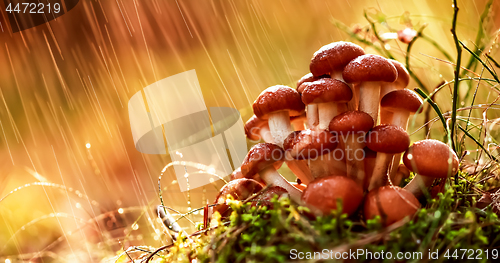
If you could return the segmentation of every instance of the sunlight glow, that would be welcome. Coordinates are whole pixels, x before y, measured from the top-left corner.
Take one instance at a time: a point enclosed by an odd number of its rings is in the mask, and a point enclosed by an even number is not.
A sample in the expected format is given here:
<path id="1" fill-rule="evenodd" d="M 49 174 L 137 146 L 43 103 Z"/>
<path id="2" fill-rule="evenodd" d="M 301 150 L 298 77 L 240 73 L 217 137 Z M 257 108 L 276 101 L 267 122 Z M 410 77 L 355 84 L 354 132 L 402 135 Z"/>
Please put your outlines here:
<path id="1" fill-rule="evenodd" d="M 90 149 L 91 148 L 91 144 L 89 143 L 87 143 L 86 146 L 87 149 Z"/>

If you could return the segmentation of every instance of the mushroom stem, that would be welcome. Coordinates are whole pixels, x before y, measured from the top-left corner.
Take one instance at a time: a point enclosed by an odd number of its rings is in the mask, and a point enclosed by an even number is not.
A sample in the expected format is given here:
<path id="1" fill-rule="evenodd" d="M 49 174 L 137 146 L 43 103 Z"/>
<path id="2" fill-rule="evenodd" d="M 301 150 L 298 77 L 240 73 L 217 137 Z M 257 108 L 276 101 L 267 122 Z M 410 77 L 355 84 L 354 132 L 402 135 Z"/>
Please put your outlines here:
<path id="1" fill-rule="evenodd" d="M 327 130 L 330 122 L 333 118 L 339 114 L 338 109 L 337 103 L 327 102 L 325 103 L 321 103 L 317 104 L 318 112 L 319 118 L 318 116 L 319 121 L 318 128 L 321 130 Z"/>
<path id="2" fill-rule="evenodd" d="M 318 108 L 316 104 L 308 104 L 310 105 L 306 105 L 306 114 L 308 125 L 311 129 L 316 126 L 318 125 Z"/>
<path id="3" fill-rule="evenodd" d="M 327 168 L 324 160 L 322 160 L 322 157 L 316 157 L 318 158 L 309 159 L 308 161 L 312 177 L 315 179 L 325 176 L 325 173 L 327 173 Z"/>
<path id="4" fill-rule="evenodd" d="M 302 196 L 302 192 L 298 189 L 293 186 L 280 174 L 279 174 L 273 166 L 269 166 L 259 172 L 260 177 L 269 185 L 274 186 L 278 186 L 283 188 L 287 191 L 290 196 L 290 199 L 300 205 L 302 205 L 301 196 Z"/>
<path id="5" fill-rule="evenodd" d="M 419 198 L 423 195 L 424 189 L 426 189 L 430 186 L 431 186 L 434 181 L 435 178 L 432 177 L 422 176 L 418 173 L 403 189 L 407 190 L 412 193 L 415 197 Z"/>
<path id="6" fill-rule="evenodd" d="M 388 180 L 387 173 L 387 169 L 388 171 L 389 164 L 392 160 L 393 156 L 393 154 L 383 153 L 384 152 L 379 152 L 376 157 L 375 162 L 373 173 L 371 176 L 370 184 L 368 188 L 369 191 L 376 188 L 386 185 Z"/>
<path id="7" fill-rule="evenodd" d="M 311 171 L 307 164 L 308 163 L 304 160 L 297 160 L 293 159 L 291 160 L 287 160 L 286 163 L 289 168 L 305 185 L 309 184 L 312 180 L 313 182 L 314 178 L 311 173 Z"/>
<path id="8" fill-rule="evenodd" d="M 273 138 L 268 125 L 261 126 L 259 134 L 263 140 L 267 143 L 273 143 Z"/>
<path id="9" fill-rule="evenodd" d="M 408 126 L 408 122 L 410 114 L 408 111 L 402 111 L 400 112 L 394 112 L 392 116 L 391 123 L 393 125 L 400 127 L 406 131 Z"/>
<path id="10" fill-rule="evenodd" d="M 365 136 L 354 132 L 350 132 L 345 136 L 343 136 L 344 142 L 346 146 L 345 155 L 346 153 L 346 168 L 348 177 L 352 178 L 359 186 L 363 187 L 363 183 L 365 175 L 364 170 L 364 158 L 357 158 L 357 153 L 360 149 L 364 154 L 363 148 L 365 143 L 359 142 L 360 137 L 364 137 Z M 350 151 L 352 151 L 352 156 L 348 156 Z"/>
<path id="11" fill-rule="evenodd" d="M 353 98 L 347 104 L 347 108 L 349 111 L 353 111 L 357 110 L 357 101 L 358 95 L 357 91 L 352 84 L 346 83 L 351 89 L 353 93 Z M 342 81 L 345 82 L 342 76 L 342 71 L 332 71 L 331 74 L 331 78 L 333 79 L 337 79 Z"/>
<path id="12" fill-rule="evenodd" d="M 269 114 L 269 118 L 268 122 L 269 128 L 275 144 L 283 148 L 283 143 L 286 137 L 292 132 L 293 132 L 291 128 L 290 119 L 288 111 L 279 111 L 270 113 Z"/>
<path id="13" fill-rule="evenodd" d="M 342 148 L 338 148 L 324 155 L 326 160 L 325 162 L 326 164 L 327 169 L 326 170 L 328 174 L 324 175 L 325 176 L 331 175 L 334 174 L 339 175 L 346 174 L 346 170 L 347 170 L 345 161 L 342 158 L 344 154 L 343 146 Z M 337 151 L 338 152 L 339 152 L 341 156 L 336 156 Z"/>
<path id="14" fill-rule="evenodd" d="M 391 167 L 390 168 L 389 176 L 391 180 L 391 181 L 394 185 L 399 186 L 401 179 L 398 180 L 397 178 L 398 178 L 397 174 L 398 172 L 398 168 L 401 161 L 401 157 L 402 155 L 400 152 L 399 154 L 395 154 L 393 158 Z"/>
<path id="15" fill-rule="evenodd" d="M 407 132 L 408 122 L 410 114 L 408 111 L 401 111 L 403 112 L 398 112 L 392 113 L 392 117 L 390 121 L 391 124 L 402 128 Z M 397 171 L 401 158 L 401 154 L 395 154 L 394 157 L 389 175 L 391 179 L 391 181 L 395 178 Z"/>
<path id="16" fill-rule="evenodd" d="M 366 81 L 368 82 L 363 82 L 359 84 L 359 110 L 365 112 L 373 118 L 375 126 L 377 124 L 378 112 L 379 103 L 380 99 L 380 82 L 376 81 Z"/>

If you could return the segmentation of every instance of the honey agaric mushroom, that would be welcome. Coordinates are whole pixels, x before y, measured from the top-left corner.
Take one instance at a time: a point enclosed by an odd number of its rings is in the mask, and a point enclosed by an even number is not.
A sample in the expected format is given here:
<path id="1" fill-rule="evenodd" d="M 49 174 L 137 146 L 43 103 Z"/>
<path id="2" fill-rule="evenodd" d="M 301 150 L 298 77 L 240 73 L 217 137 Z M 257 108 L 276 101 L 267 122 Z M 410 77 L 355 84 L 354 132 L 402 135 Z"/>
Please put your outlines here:
<path id="1" fill-rule="evenodd" d="M 305 108 L 305 106 L 302 102 L 300 94 L 295 90 L 287 86 L 281 85 L 277 85 L 268 88 L 262 92 L 254 102 L 253 105 L 253 109 L 256 116 L 261 119 L 268 120 L 268 124 L 275 144 L 282 147 L 284 139 L 292 132 L 290 121 L 290 116 L 297 116 L 301 115 Z"/>
<path id="2" fill-rule="evenodd" d="M 421 112 L 421 106 L 423 102 L 420 98 L 414 91 L 406 89 L 401 89 L 390 92 L 383 97 L 381 101 L 381 117 L 383 112 L 390 112 L 390 119 L 381 119 L 383 122 L 401 127 L 406 131 L 408 127 L 408 122 L 410 115 L 416 114 Z M 400 164 L 401 154 L 396 154 L 393 159 L 392 168 L 390 172 L 390 177 L 392 181 L 395 177 L 397 172 L 398 165 Z M 384 118 L 388 118 L 388 115 L 385 115 Z"/>
<path id="3" fill-rule="evenodd" d="M 306 115 L 308 126 L 311 128 L 317 125 L 319 120 L 318 119 L 318 112 L 317 105 L 313 104 L 306 106 Z M 298 91 L 301 95 L 306 86 L 301 85 L 308 82 L 312 82 L 323 78 L 330 78 L 330 76 L 328 75 L 323 75 L 318 77 L 314 77 L 311 73 L 305 74 L 302 78 L 297 81 L 297 93 Z"/>
<path id="4" fill-rule="evenodd" d="M 416 113 L 420 113 L 421 111 L 422 100 L 420 98 L 414 91 L 406 89 L 400 89 L 402 90 L 397 90 L 387 93 L 382 99 L 380 103 L 381 110 L 392 112 L 392 118 L 383 124 L 390 124 L 401 127 L 402 129 L 407 130 L 409 117 Z"/>
<path id="5" fill-rule="evenodd" d="M 306 206 L 312 208 L 311 210 L 319 210 L 322 215 L 326 215 L 330 214 L 332 210 L 337 210 L 337 200 L 342 199 L 342 212 L 351 215 L 355 212 L 361 203 L 363 198 L 363 189 L 355 182 L 351 179 L 345 176 L 335 175 L 330 175 L 316 180 L 307 185 L 306 189 L 303 192 L 302 199 Z"/>
<path id="6" fill-rule="evenodd" d="M 317 51 L 314 54 L 310 64 L 310 70 L 313 76 L 320 76 L 326 74 L 330 75 L 332 79 L 336 79 L 344 81 L 342 74 L 342 72 L 347 64 L 354 59 L 365 54 L 364 50 L 358 45 L 348 42 L 339 41 L 331 43 L 322 47 Z M 352 86 L 351 88 L 353 91 L 354 95 L 352 100 L 348 102 L 348 110 L 357 110 L 356 104 L 358 96 Z"/>
<path id="7" fill-rule="evenodd" d="M 384 226 L 388 226 L 406 217 L 410 217 L 414 215 L 416 211 L 420 208 L 420 204 L 416 197 L 413 194 L 406 190 L 396 186 L 382 186 L 384 187 L 377 188 L 371 191 L 366 195 L 363 207 L 365 219 L 372 219 L 377 216 L 381 216 L 381 221 Z"/>
<path id="8" fill-rule="evenodd" d="M 397 71 L 398 75 L 396 81 L 392 82 L 384 82 L 381 86 L 380 97 L 381 99 L 387 94 L 392 91 L 405 89 L 409 85 L 410 77 L 408 72 L 403 64 L 397 61 L 388 59 L 395 67 Z M 388 111 L 381 106 L 380 113 L 380 124 L 389 124 L 392 117 L 392 112 Z M 406 127 L 401 127 L 404 128 Z"/>
<path id="9" fill-rule="evenodd" d="M 346 65 L 343 72 L 343 77 L 346 82 L 359 85 L 359 110 L 368 113 L 373 119 L 375 124 L 377 123 L 379 102 L 380 102 L 380 87 L 383 82 L 394 82 L 397 78 L 397 71 L 394 65 L 384 58 L 377 55 L 368 54 L 368 55 L 359 56 Z"/>
<path id="10" fill-rule="evenodd" d="M 284 188 L 289 193 L 291 200 L 300 204 L 301 198 L 301 191 L 291 185 L 282 175 L 277 172 L 277 169 L 283 165 L 285 154 L 282 148 L 274 144 L 266 143 L 261 143 L 252 147 L 246 156 L 241 167 L 242 174 L 247 178 L 253 179 L 258 175 L 267 185 L 274 186 L 278 186 Z"/>
<path id="11" fill-rule="evenodd" d="M 361 111 L 347 111 L 333 118 L 329 126 L 330 131 L 335 133 L 341 136 L 341 140 L 344 144 L 345 148 L 347 175 L 355 181 L 362 187 L 365 176 L 364 169 L 364 162 L 363 158 L 357 158 L 356 154 L 359 151 L 363 152 L 365 141 L 365 134 L 373 127 L 374 122 L 372 117 L 366 113 Z M 349 158 L 349 151 L 352 150 L 353 156 L 355 158 Z"/>
<path id="12" fill-rule="evenodd" d="M 255 180 L 244 178 L 240 178 L 229 182 L 222 188 L 216 198 L 214 203 L 219 205 L 213 207 L 213 212 L 219 212 L 222 217 L 226 217 L 230 215 L 231 211 L 230 207 L 226 203 L 226 199 L 230 196 L 235 200 L 245 200 L 253 194 L 258 192 L 262 190 L 263 186 Z"/>
<path id="13" fill-rule="evenodd" d="M 418 174 L 404 188 L 413 194 L 418 198 L 422 196 L 424 190 L 432 184 L 436 178 L 446 178 L 455 174 L 458 172 L 459 161 L 456 155 L 449 146 L 437 140 L 429 139 L 425 139 L 414 143 L 406 152 L 403 157 L 403 161 L 406 167 L 411 171 Z"/>
<path id="14" fill-rule="evenodd" d="M 244 128 L 247 138 L 253 141 L 260 141 L 262 138 L 265 142 L 269 143 L 273 143 L 273 138 L 271 134 L 269 129 L 268 122 L 264 120 L 257 118 L 254 114 L 245 124 Z"/>
<path id="15" fill-rule="evenodd" d="M 245 178 L 242 173 L 241 171 L 241 167 L 238 167 L 238 168 L 234 170 L 232 174 L 230 176 L 230 181 L 236 180 L 238 179 Z M 254 180 L 263 185 L 267 185 L 266 184 L 260 177 L 255 177 Z"/>
<path id="16" fill-rule="evenodd" d="M 400 127 L 392 125 L 383 124 L 375 127 L 367 134 L 366 146 L 377 153 L 373 173 L 371 176 L 370 184 L 367 190 L 371 190 L 387 184 L 387 171 L 394 155 L 395 154 L 401 153 L 407 150 L 410 144 L 410 139 L 408 134 Z"/>
<path id="17" fill-rule="evenodd" d="M 303 179 L 298 176 L 300 180 L 307 184 L 316 178 L 328 175 L 332 172 L 335 172 L 334 162 L 324 160 L 324 154 L 325 155 L 333 151 L 338 145 L 338 140 L 336 136 L 327 131 L 321 130 L 303 130 L 301 131 L 296 131 L 290 134 L 286 139 L 284 143 L 285 156 L 287 161 L 300 161 L 307 160 L 309 164 L 310 173 L 312 177 L 310 178 Z"/>
<path id="18" fill-rule="evenodd" d="M 316 128 L 320 130 L 324 130 L 328 129 L 330 121 L 337 115 L 346 111 L 347 107 L 346 103 L 352 99 L 353 93 L 347 84 L 339 80 L 328 78 L 324 78 L 313 82 L 306 82 L 300 86 L 305 86 L 302 93 L 302 101 L 305 105 L 309 105 L 313 104 L 317 105 L 318 111 L 318 118 L 319 122 Z"/>

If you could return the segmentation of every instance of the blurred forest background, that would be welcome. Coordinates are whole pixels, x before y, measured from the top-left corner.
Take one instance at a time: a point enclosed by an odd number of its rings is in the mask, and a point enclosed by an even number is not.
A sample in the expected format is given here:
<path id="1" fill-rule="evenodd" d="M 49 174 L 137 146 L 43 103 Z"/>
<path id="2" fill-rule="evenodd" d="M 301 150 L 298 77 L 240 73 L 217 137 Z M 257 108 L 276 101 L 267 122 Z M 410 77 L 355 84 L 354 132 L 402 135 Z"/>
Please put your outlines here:
<path id="1" fill-rule="evenodd" d="M 163 167 L 170 162 L 170 156 L 141 154 L 135 149 L 128 118 L 127 104 L 130 97 L 148 85 L 166 77 L 192 69 L 196 69 L 207 107 L 224 106 L 238 108 L 245 122 L 252 114 L 251 104 L 262 90 L 275 84 L 295 85 L 296 80 L 308 72 L 311 55 L 323 45 L 336 41 L 354 41 L 334 25 L 335 20 L 343 23 L 371 42 L 375 37 L 363 33 L 368 24 L 364 17 L 364 11 L 376 18 L 382 15 L 392 29 L 401 30 L 411 25 L 416 29 L 427 23 L 424 34 L 438 43 L 454 58 L 456 53 L 451 33 L 452 1 L 434 0 L 411 1 L 363 0 L 312 1 L 286 0 L 275 1 L 197 0 L 82 0 L 73 10 L 49 23 L 13 34 L 6 22 L 5 8 L 1 2 L 0 40 L 0 199 L 18 187 L 35 182 L 47 182 L 66 186 L 68 191 L 53 187 L 30 186 L 12 194 L 0 202 L 0 257 L 37 252 L 52 244 L 48 250 L 61 255 L 72 255 L 76 262 L 90 262 L 79 254 L 86 255 L 99 250 L 110 251 L 122 245 L 141 244 L 156 246 L 165 243 L 147 219 L 156 217 L 149 211 L 143 221 L 133 224 L 141 213 L 141 207 L 159 205 L 157 179 Z M 448 60 L 427 41 L 417 40 L 412 51 L 412 64 L 414 71 L 428 88 L 433 89 L 443 81 L 452 80 L 454 65 L 440 60 Z M 163 178 L 165 204 L 184 212 L 213 201 L 218 190 L 213 186 L 195 189 L 188 194 L 180 193 L 171 169 Z M 458 1 L 460 9 L 457 32 L 466 45 L 473 48 L 479 22 L 486 0 L 473 1 Z M 493 5 L 484 25 L 485 35 L 493 41 L 500 26 L 500 1 L 493 1 Z M 407 45 L 396 40 L 387 40 L 386 46 L 401 62 L 404 57 Z M 451 109 L 451 87 L 446 87 L 435 99 L 444 112 Z M 499 94 L 483 88 L 477 95 L 476 103 L 492 103 Z M 428 137 L 442 139 L 443 131 L 437 124 Z M 414 142 L 427 136 L 423 129 L 411 135 Z M 126 242 L 118 241 L 132 228 L 137 232 Z M 89 219 L 103 215 L 97 225 L 85 227 Z M 493 44 L 490 55 L 499 60 L 497 44 Z M 490 120 L 499 117 L 498 112 L 488 112 Z M 419 117 L 413 131 L 423 124 L 423 118 Z M 389 32 L 388 27 L 378 26 L 380 33 Z M 362 46 L 370 53 L 376 53 L 373 49 Z M 408 88 L 416 88 L 413 80 Z M 107 238 L 98 235 L 106 231 Z M 469 88 L 462 82 L 464 92 Z M 35 223 L 22 227 L 37 218 Z"/>

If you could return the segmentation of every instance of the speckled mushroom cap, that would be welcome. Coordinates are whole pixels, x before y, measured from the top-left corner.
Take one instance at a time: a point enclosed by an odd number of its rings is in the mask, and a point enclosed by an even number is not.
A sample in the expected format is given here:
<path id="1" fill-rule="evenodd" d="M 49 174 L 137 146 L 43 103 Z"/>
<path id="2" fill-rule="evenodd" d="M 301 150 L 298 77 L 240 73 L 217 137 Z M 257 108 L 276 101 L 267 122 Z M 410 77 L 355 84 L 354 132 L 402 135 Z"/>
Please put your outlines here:
<path id="1" fill-rule="evenodd" d="M 248 139 L 256 141 L 261 139 L 261 137 L 259 133 L 261 128 L 262 127 L 266 125 L 267 125 L 267 121 L 258 118 L 254 115 L 246 122 L 244 127 L 245 133 Z"/>
<path id="2" fill-rule="evenodd" d="M 316 158 L 333 150 L 337 147 L 338 143 L 338 138 L 330 132 L 323 130 L 319 131 L 307 129 L 307 130 L 296 131 L 292 133 L 285 139 L 284 144 L 284 149 L 287 155 L 288 156 L 294 159 L 302 160 L 305 159 L 312 159 Z"/>
<path id="3" fill-rule="evenodd" d="M 324 78 L 311 82 L 302 83 L 301 87 L 304 87 L 302 94 L 302 102 L 307 105 L 309 104 L 313 104 L 331 102 L 344 103 L 348 102 L 353 98 L 353 94 L 350 87 L 345 83 L 339 80 L 328 78 Z"/>
<path id="4" fill-rule="evenodd" d="M 393 82 L 397 80 L 398 74 L 396 68 L 391 62 L 383 57 L 378 55 L 368 54 L 356 58 L 350 62 L 345 67 L 342 75 L 344 79 L 347 83 L 355 83 L 371 81 Z"/>
<path id="5" fill-rule="evenodd" d="M 233 197 L 236 200 L 245 200 L 253 194 L 258 192 L 262 190 L 263 186 L 256 181 L 251 179 L 243 178 L 239 178 L 241 179 L 236 179 L 229 182 L 222 188 L 216 198 L 214 203 L 220 205 L 214 206 L 213 212 L 218 211 L 223 217 L 228 216 L 231 211 L 230 207 L 225 204 L 228 195 Z"/>
<path id="6" fill-rule="evenodd" d="M 329 74 L 333 71 L 342 71 L 349 62 L 357 57 L 365 54 L 364 50 L 359 46 L 355 44 L 348 42 L 339 41 L 331 43 L 322 47 L 317 51 L 314 54 L 311 60 L 310 67 L 310 72 L 315 76 L 319 76 Z"/>
<path id="7" fill-rule="evenodd" d="M 262 92 L 254 102 L 253 105 L 253 110 L 256 116 L 261 119 L 268 119 L 268 114 L 271 113 L 281 111 L 288 111 L 290 116 L 296 116 L 301 115 L 304 110 L 305 110 L 305 106 L 302 102 L 300 94 L 295 90 L 287 86 L 281 85 L 277 85 L 268 88 Z"/>
<path id="8" fill-rule="evenodd" d="M 342 212 L 350 215 L 353 214 L 361 203 L 363 198 L 363 189 L 353 180 L 345 176 L 335 175 L 331 175 L 315 180 L 307 185 L 306 189 L 303 191 L 302 200 L 305 203 L 318 209 L 325 215 L 330 214 L 332 210 L 337 210 L 337 199 L 341 199 L 343 204 L 343 208 Z"/>
<path id="9" fill-rule="evenodd" d="M 380 105 L 385 110 L 393 112 L 408 111 L 413 114 L 419 111 L 419 113 L 422 111 L 421 106 L 423 102 L 420 98 L 414 91 L 406 89 L 400 90 L 395 90 L 386 94 L 382 99 Z"/>
<path id="10" fill-rule="evenodd" d="M 329 125 L 329 130 L 337 133 L 342 135 L 346 135 L 358 132 L 367 132 L 374 126 L 374 121 L 372 117 L 366 113 L 362 111 L 347 111 L 333 118 Z"/>
<path id="11" fill-rule="evenodd" d="M 248 178 L 252 178 L 261 171 L 270 166 L 274 166 L 275 169 L 278 169 L 283 164 L 285 155 L 283 149 L 277 145 L 270 143 L 261 143 L 253 146 L 248 153 L 245 158 L 241 167 L 241 171 L 244 177 Z"/>
<path id="12" fill-rule="evenodd" d="M 364 213 L 365 219 L 374 219 L 377 215 L 381 217 L 382 224 L 386 226 L 390 225 L 408 216 L 413 216 L 420 206 L 419 202 L 413 194 L 406 190 L 396 186 L 382 186 L 384 187 L 377 188 L 371 191 L 366 195 L 364 203 Z"/>
<path id="13" fill-rule="evenodd" d="M 410 144 L 410 139 L 408 134 L 403 129 L 399 127 L 394 125 L 383 124 L 376 126 L 370 130 L 366 136 L 366 146 L 373 151 L 392 154 L 401 153 L 407 150 Z"/>
<path id="14" fill-rule="evenodd" d="M 297 81 L 297 91 L 301 94 L 304 87 L 301 88 L 302 83 L 311 82 L 318 80 L 322 78 L 330 78 L 330 76 L 328 75 L 324 75 L 316 77 L 313 76 L 312 73 L 305 74 L 302 78 Z"/>
<path id="15" fill-rule="evenodd" d="M 404 88 L 408 86 L 410 79 L 409 73 L 403 64 L 395 60 L 389 59 L 388 61 L 392 63 L 395 67 L 397 71 L 397 78 L 395 82 L 394 83 L 399 87 Z"/>
<path id="16" fill-rule="evenodd" d="M 426 139 L 414 143 L 405 153 L 403 157 L 403 162 L 408 169 L 423 176 L 438 178 L 445 178 L 454 174 L 458 171 L 459 161 L 456 155 L 449 146 L 437 140 L 431 139 Z"/>

